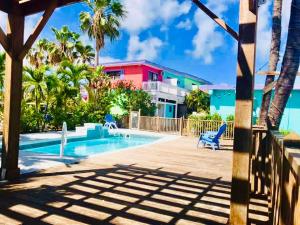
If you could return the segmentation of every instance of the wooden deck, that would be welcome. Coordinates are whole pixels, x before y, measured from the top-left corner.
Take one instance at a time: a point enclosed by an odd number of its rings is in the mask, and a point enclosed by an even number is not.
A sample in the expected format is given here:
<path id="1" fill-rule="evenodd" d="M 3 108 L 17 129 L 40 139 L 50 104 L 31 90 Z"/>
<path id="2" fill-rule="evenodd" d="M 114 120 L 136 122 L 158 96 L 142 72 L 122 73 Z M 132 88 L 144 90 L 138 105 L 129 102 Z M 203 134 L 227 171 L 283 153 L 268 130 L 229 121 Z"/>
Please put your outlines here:
<path id="1" fill-rule="evenodd" d="M 88 159 L 78 164 L 49 169 L 42 172 L 24 176 L 17 182 L 0 186 L 0 224 L 96 224 L 226 224 L 229 218 L 231 169 L 232 159 L 231 142 L 225 142 L 221 151 L 212 151 L 208 149 L 196 149 L 196 139 L 183 137 L 174 141 L 156 144 L 136 149 L 108 154 Z M 252 222 L 256 224 L 266 222 L 266 202 L 261 200 L 255 200 L 255 204 L 250 207 Z"/>

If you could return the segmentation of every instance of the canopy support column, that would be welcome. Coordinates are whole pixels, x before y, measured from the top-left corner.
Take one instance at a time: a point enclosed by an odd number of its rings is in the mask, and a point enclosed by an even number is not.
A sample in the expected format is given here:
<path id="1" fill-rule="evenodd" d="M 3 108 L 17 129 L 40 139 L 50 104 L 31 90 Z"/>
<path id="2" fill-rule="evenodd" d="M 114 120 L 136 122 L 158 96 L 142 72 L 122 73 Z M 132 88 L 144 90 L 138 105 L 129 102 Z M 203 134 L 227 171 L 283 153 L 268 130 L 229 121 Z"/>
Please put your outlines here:
<path id="1" fill-rule="evenodd" d="M 23 60 L 19 58 L 19 51 L 23 48 L 24 34 L 24 23 L 25 19 L 23 15 L 8 14 L 7 32 L 8 46 L 8 51 L 6 55 L 6 63 L 4 87 L 4 113 L 3 130 L 2 151 L 1 178 L 6 179 L 12 179 L 18 177 L 20 172 L 18 165 L 19 144 L 20 122 L 22 92 L 22 74 Z"/>
<path id="2" fill-rule="evenodd" d="M 239 36 L 238 51 L 238 62 L 236 88 L 236 105 L 234 134 L 233 160 L 232 177 L 231 203 L 230 220 L 230 224 L 239 225 L 244 225 L 248 224 L 249 195 L 250 189 L 249 179 L 250 171 L 250 155 L 252 148 L 252 120 L 254 83 L 255 63 L 256 35 L 257 13 L 257 5 L 255 0 L 240 0 Z"/>

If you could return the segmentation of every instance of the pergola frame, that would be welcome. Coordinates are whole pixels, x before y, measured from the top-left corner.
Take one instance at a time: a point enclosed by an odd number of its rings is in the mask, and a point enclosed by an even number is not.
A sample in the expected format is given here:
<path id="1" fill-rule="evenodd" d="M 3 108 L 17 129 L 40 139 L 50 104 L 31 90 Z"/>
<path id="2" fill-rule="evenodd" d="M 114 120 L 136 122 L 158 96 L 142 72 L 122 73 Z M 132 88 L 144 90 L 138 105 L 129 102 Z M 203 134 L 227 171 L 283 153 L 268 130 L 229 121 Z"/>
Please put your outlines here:
<path id="1" fill-rule="evenodd" d="M 20 114 L 22 94 L 22 77 L 23 59 L 39 35 L 56 8 L 70 4 L 79 2 L 82 0 L 7 0 L 5 1 L 0 1 L 0 10 L 8 14 L 7 30 L 6 34 L 0 27 L 0 42 L 6 52 L 6 59 L 4 105 L 4 113 L 1 178 L 6 179 L 13 179 L 18 177 L 20 172 L 18 165 L 19 145 L 20 123 Z M 197 6 L 235 39 L 238 41 L 238 61 L 236 90 L 235 134 L 233 152 L 233 165 L 230 220 L 230 224 L 248 224 L 248 216 L 249 198 L 250 154 L 252 147 L 252 118 L 255 63 L 256 34 L 257 14 L 257 0 L 240 0 L 240 8 L 239 31 L 238 33 L 227 24 L 198 0 L 192 0 Z M 34 14 L 44 12 L 44 13 L 34 30 L 24 44 L 24 30 L 25 16 Z"/>

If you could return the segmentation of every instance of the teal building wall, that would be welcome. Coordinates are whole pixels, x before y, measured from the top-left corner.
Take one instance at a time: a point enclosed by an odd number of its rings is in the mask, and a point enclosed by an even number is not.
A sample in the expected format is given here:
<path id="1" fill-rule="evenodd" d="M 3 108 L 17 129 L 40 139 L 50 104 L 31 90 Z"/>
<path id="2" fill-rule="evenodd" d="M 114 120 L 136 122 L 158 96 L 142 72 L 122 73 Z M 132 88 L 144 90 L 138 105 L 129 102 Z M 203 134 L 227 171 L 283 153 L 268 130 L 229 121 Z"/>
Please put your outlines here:
<path id="1" fill-rule="evenodd" d="M 210 93 L 210 111 L 213 115 L 213 113 L 219 113 L 222 117 L 225 120 L 228 115 L 234 115 L 235 111 L 235 90 L 211 90 Z M 280 129 L 292 131 L 296 132 L 300 134 L 300 90 L 293 90 L 293 91 L 289 99 L 281 122 Z M 259 115 L 262 98 L 263 93 L 262 90 L 255 90 L 254 94 L 253 117 L 253 124 L 257 121 Z"/>
<path id="2" fill-rule="evenodd" d="M 192 79 L 190 78 L 186 78 L 186 77 L 174 74 L 168 71 L 163 71 L 163 80 L 168 79 L 177 79 L 178 81 L 178 86 L 182 88 L 189 89 L 187 90 L 192 90 L 192 86 L 193 84 L 198 85 L 198 86 L 204 84 L 200 82 Z"/>

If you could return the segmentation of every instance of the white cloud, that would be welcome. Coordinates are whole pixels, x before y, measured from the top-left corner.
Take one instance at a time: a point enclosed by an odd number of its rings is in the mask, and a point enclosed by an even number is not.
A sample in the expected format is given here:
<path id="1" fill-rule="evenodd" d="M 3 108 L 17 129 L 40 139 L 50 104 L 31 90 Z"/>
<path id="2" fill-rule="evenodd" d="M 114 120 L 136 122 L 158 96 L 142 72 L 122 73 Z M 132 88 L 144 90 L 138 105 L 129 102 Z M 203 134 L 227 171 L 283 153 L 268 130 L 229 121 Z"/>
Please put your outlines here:
<path id="1" fill-rule="evenodd" d="M 192 28 L 192 24 L 191 20 L 187 18 L 188 19 L 179 22 L 176 26 L 176 28 L 181 29 L 190 30 Z"/>
<path id="2" fill-rule="evenodd" d="M 144 59 L 151 60 L 155 59 L 158 55 L 160 47 L 164 44 L 163 43 L 159 38 L 153 37 L 150 38 L 143 41 L 141 41 L 137 35 L 134 35 L 130 37 L 128 48 L 127 57 L 128 60 L 135 60 Z"/>
<path id="3" fill-rule="evenodd" d="M 105 63 L 118 62 L 123 60 L 115 58 L 108 56 L 100 56 L 99 59 L 100 64 Z"/>
<path id="4" fill-rule="evenodd" d="M 195 49 L 185 51 L 186 53 L 191 54 L 194 58 L 203 60 L 205 64 L 209 64 L 213 62 L 213 54 L 216 49 L 220 47 L 224 44 L 224 40 L 222 32 L 216 31 L 217 26 L 212 19 L 208 17 L 205 13 L 198 9 L 197 9 L 194 16 L 194 22 L 199 30 L 194 37 L 192 42 Z M 228 3 L 233 3 L 237 0 L 209 0 L 206 5 L 214 12 L 220 17 L 222 17 L 222 14 L 228 10 Z"/>
<path id="5" fill-rule="evenodd" d="M 175 18 L 188 13 L 191 7 L 191 2 L 187 1 L 181 3 L 177 0 L 151 0 L 153 1 L 145 0 L 123 0 L 124 5 L 127 12 L 126 17 L 122 23 L 122 27 L 130 33 L 135 35 L 140 33 L 140 32 L 149 28 L 156 24 L 160 23 L 163 26 L 165 26 L 171 21 Z"/>
<path id="6" fill-rule="evenodd" d="M 39 13 L 37 14 L 25 17 L 25 22 L 24 37 L 24 41 L 26 41 L 29 36 L 33 31 L 36 26 L 38 21 L 42 15 L 42 13 Z"/>

